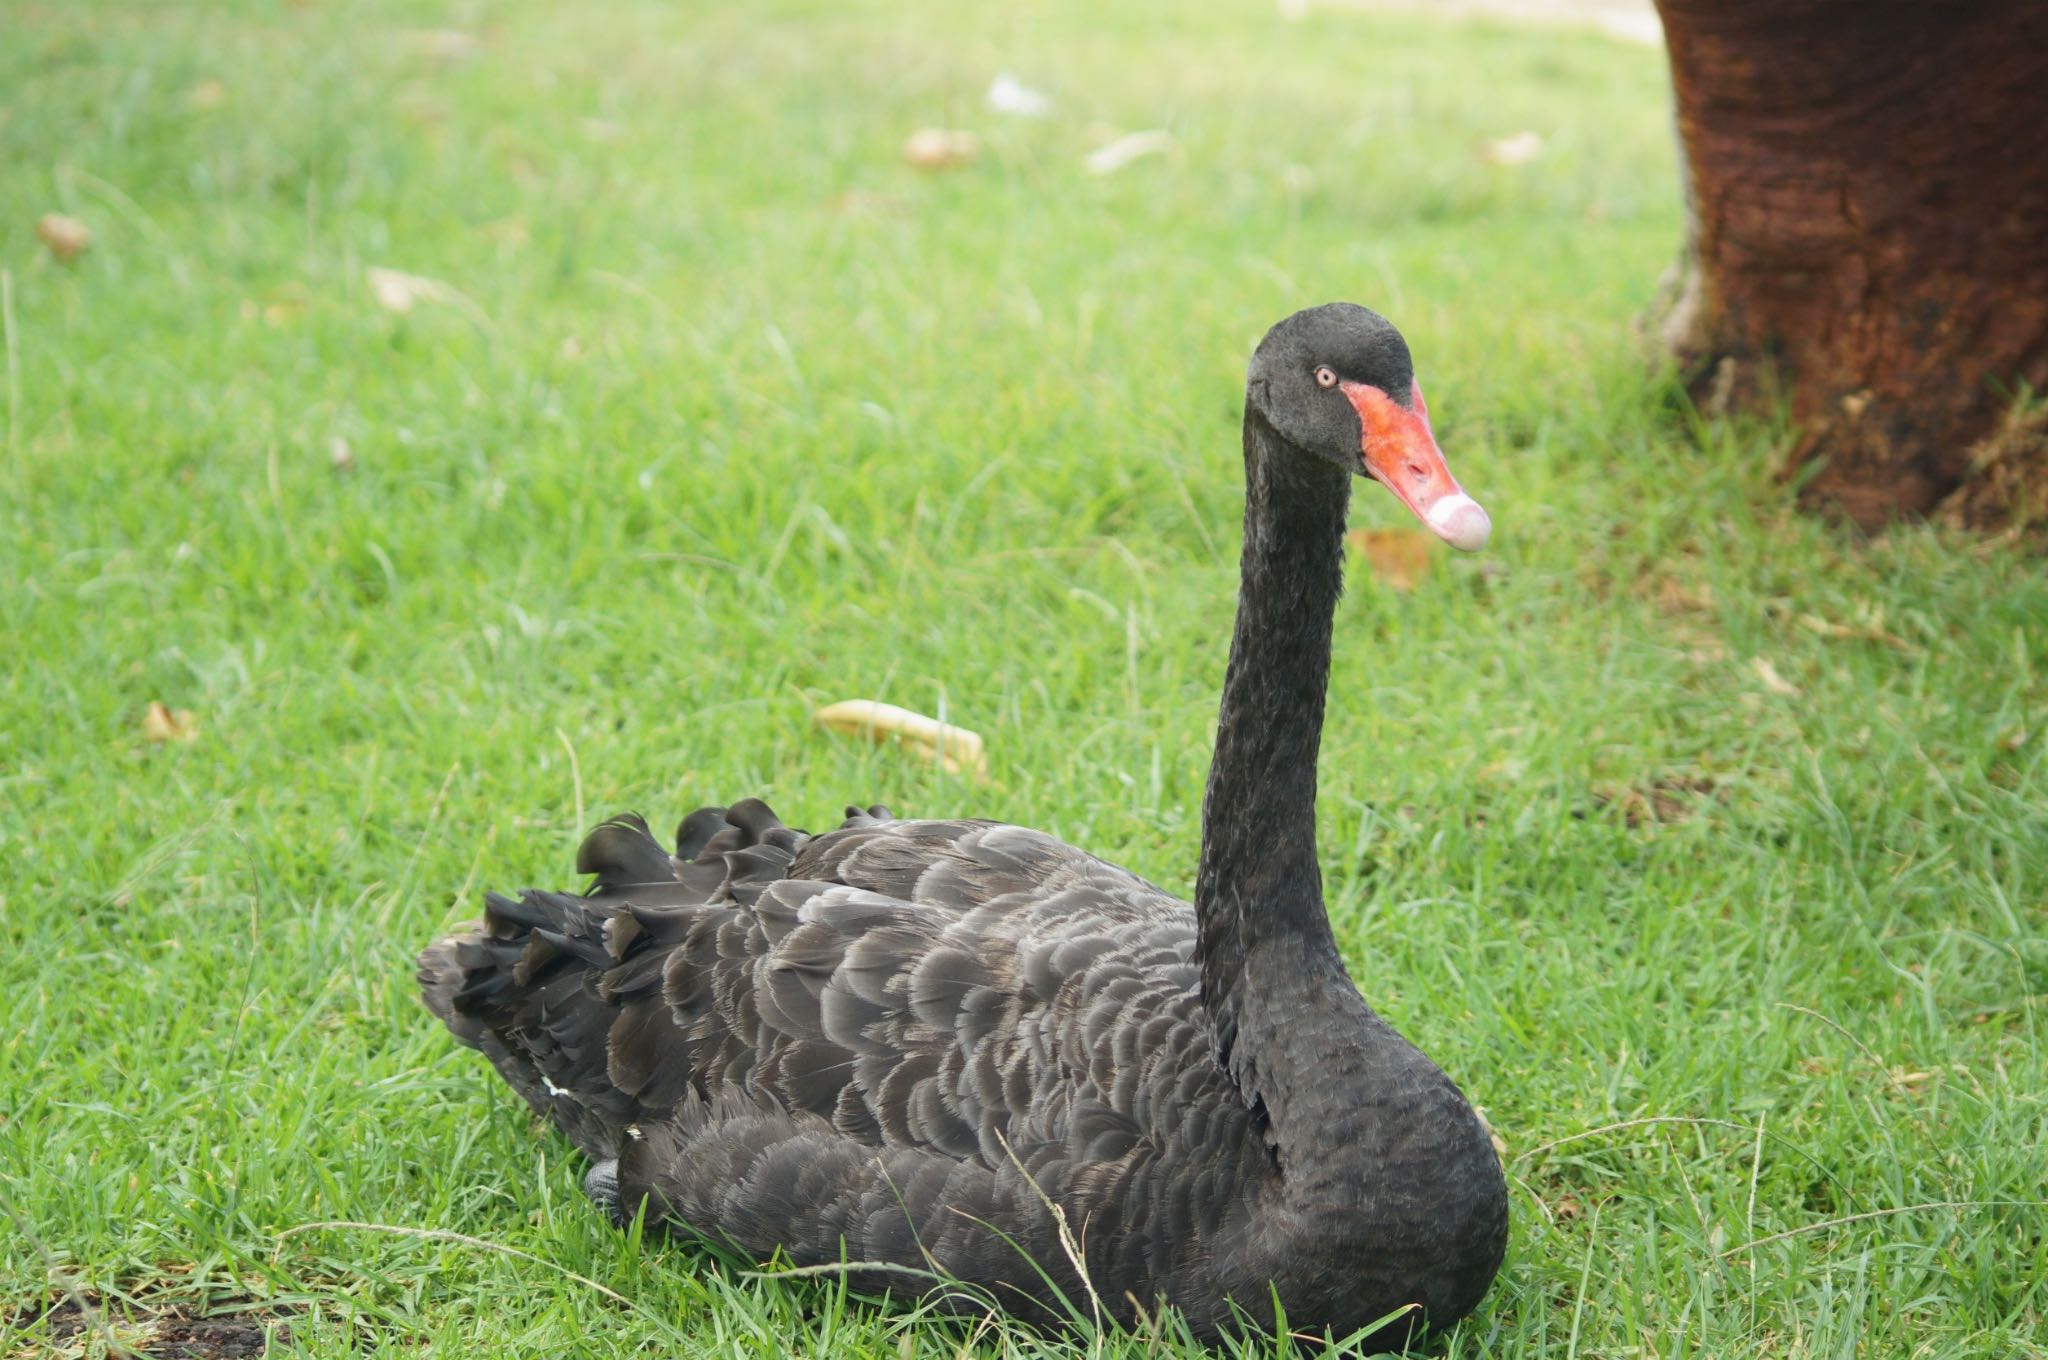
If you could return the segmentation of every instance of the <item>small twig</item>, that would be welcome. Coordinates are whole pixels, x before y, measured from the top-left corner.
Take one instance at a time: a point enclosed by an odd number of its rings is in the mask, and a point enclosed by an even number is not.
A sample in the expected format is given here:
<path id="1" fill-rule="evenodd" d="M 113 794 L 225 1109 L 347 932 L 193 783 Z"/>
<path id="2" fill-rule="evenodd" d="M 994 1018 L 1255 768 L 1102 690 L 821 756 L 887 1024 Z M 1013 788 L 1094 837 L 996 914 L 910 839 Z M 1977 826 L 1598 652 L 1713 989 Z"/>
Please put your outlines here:
<path id="1" fill-rule="evenodd" d="M 1939 1210 L 2012 1207 L 2017 1208 L 2048 1208 L 2048 1200 L 1998 1200 L 1994 1201 L 1951 1201 L 1931 1202 L 1871 1211 L 1804 1225 L 1727 1248 L 1717 1254 L 1723 1257 L 1793 1237 L 1826 1230 L 1862 1221 L 1903 1214 Z"/>
<path id="2" fill-rule="evenodd" d="M 1753 1234 L 1758 1182 L 1760 1177 L 1761 1159 L 1765 1134 L 1765 1113 L 1760 1110 L 1757 1124 L 1745 1217 L 1745 1232 Z M 1750 1282 L 1751 1327 L 1755 1325 L 1756 1280 L 1757 1264 L 1756 1258 L 1752 1255 L 1749 1268 Z"/>

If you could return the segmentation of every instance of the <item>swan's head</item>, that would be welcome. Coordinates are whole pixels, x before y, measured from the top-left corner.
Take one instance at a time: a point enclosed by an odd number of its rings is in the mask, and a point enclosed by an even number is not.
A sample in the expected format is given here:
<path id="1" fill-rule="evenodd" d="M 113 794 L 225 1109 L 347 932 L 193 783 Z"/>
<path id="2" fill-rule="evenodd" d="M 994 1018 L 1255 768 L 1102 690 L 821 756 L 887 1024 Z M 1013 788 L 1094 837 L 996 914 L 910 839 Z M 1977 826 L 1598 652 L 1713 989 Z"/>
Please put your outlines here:
<path id="1" fill-rule="evenodd" d="M 1377 313 L 1353 304 L 1333 303 L 1300 311 L 1272 328 L 1255 351 L 1248 373 L 1247 399 L 1279 434 L 1305 452 L 1382 483 L 1432 531 L 1456 548 L 1476 552 L 1490 536 L 1490 518 L 1453 477 L 1434 438 L 1408 346 L 1397 328 Z"/>

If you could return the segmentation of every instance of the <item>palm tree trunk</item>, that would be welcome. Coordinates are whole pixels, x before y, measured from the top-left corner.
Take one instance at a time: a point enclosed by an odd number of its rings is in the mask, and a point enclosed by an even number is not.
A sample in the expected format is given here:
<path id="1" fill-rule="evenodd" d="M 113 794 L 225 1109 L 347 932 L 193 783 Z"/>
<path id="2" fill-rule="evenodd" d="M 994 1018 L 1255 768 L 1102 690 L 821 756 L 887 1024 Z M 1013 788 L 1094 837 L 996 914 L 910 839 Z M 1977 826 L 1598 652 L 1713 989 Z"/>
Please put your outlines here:
<path id="1" fill-rule="evenodd" d="M 1696 395 L 1715 408 L 1787 401 L 1800 433 L 1785 474 L 1809 477 L 1803 495 L 1867 525 L 1927 512 L 1961 494 L 1975 518 L 2004 518 L 2048 507 L 2048 422 L 2007 423 L 2019 385 L 2048 390 L 2048 5 L 2039 0 L 1656 0 L 1666 29 L 1686 171 L 1691 225 L 1686 259 L 1661 319 L 1663 338 L 1692 378 Z"/>

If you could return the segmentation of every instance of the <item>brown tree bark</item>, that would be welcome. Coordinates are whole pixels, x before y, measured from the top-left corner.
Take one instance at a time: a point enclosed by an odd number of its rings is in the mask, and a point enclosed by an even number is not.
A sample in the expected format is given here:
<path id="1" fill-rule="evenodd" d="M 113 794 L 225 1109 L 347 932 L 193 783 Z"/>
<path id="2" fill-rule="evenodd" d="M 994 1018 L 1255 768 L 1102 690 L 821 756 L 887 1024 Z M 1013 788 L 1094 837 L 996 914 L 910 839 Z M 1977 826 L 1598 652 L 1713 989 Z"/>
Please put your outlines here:
<path id="1" fill-rule="evenodd" d="M 1663 336 L 1710 407 L 1787 400 L 1800 433 L 1785 473 L 1798 476 L 1820 461 L 1803 494 L 1866 525 L 1927 512 L 1959 493 L 1978 521 L 2048 509 L 2048 433 L 2041 419 L 2009 420 L 2020 383 L 2048 392 L 2048 0 L 1656 0 L 1666 29 L 1692 220 L 1687 258 L 1662 320 Z"/>

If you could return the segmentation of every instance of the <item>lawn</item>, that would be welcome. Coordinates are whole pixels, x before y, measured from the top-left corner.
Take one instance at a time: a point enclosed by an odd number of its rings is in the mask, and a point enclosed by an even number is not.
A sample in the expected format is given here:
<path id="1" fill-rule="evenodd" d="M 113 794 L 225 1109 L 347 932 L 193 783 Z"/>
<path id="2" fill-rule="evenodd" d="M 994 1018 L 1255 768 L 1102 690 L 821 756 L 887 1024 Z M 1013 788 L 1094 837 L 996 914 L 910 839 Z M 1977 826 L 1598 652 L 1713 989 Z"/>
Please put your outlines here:
<path id="1" fill-rule="evenodd" d="M 1037 824 L 1185 892 L 1236 580 L 1242 364 L 1265 326 L 1301 305 L 1344 297 L 1387 311 L 1409 334 L 1446 454 L 1497 525 L 1492 547 L 1398 582 L 1359 559 L 1340 616 L 1319 816 L 1332 915 L 1360 987 L 1480 1102 L 1504 1141 L 1514 1201 L 1510 1260 L 1492 1294 L 1441 1350 L 1450 1357 L 2047 1356 L 2048 572 L 2023 546 L 1907 527 L 1867 539 L 1800 515 L 1772 471 L 1782 429 L 1702 423 L 1633 332 L 1682 229 L 1661 53 L 1594 34 L 1324 9 L 1286 23 L 1270 4 L 956 4 L 136 3 L 12 0 L 0 12 L 0 240 L 8 406 L 0 459 L 0 1308 L 0 1355 L 102 1353 L 172 1307 L 269 1326 L 275 1355 L 1179 1355 L 1172 1334 L 1060 1342 L 886 1309 L 613 1230 L 580 1197 L 576 1158 L 415 1003 L 411 956 L 494 887 L 568 884 L 579 826 L 626 807 L 664 823 L 697 804 L 763 794 L 796 824 L 830 824 L 850 800 Z M 820 730 L 812 708 L 849 696 L 891 700 L 978 729 L 991 761 L 982 784 Z M 978 160 L 928 174 L 900 154 L 921 125 L 977 132 Z M 1166 128 L 1172 148 L 1097 177 L 1080 160 L 1120 131 Z M 1049 118 L 1003 117 L 981 98 L 1004 69 L 1053 96 Z M 58 265 L 34 234 L 49 211 L 86 223 L 90 247 Z M 432 279 L 405 313 L 379 303 L 370 268 Z M 1543 139 L 1526 164 L 1493 164 L 1483 147 L 1525 129 Z M 1355 524 L 1400 528 L 1392 498 L 1367 488 Z"/>

